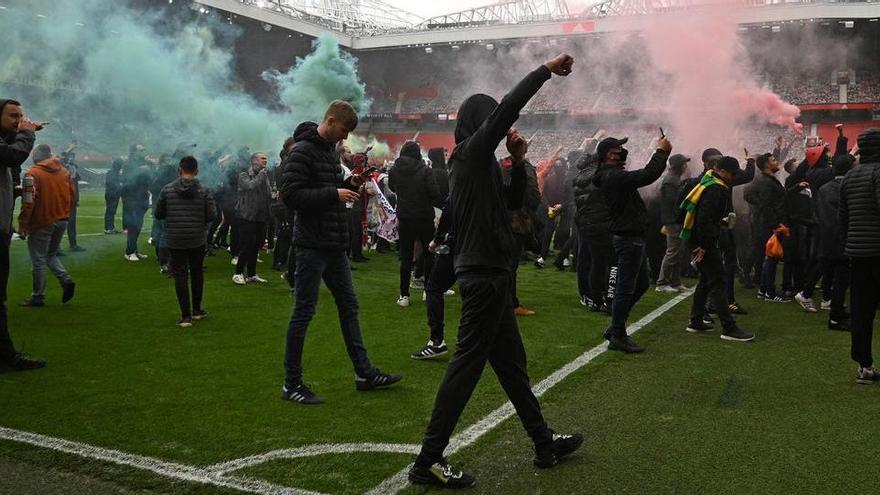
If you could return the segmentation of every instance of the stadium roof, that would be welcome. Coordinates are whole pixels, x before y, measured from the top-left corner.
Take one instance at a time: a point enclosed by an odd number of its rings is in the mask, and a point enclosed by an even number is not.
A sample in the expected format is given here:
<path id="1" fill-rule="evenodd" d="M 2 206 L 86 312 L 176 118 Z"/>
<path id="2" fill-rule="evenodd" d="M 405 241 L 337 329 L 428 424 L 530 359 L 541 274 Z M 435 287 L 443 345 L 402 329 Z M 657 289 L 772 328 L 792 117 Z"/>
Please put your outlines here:
<path id="1" fill-rule="evenodd" d="M 518 39 L 560 37 L 617 31 L 638 30 L 648 15 L 659 16 L 726 5 L 741 7 L 739 23 L 744 24 L 772 24 L 799 21 L 874 19 L 880 16 L 880 2 L 869 0 L 833 1 L 811 0 L 603 0 L 580 12 L 572 13 L 564 0 L 505 0 L 485 6 L 426 19 L 378 0 L 195 0 L 202 4 L 312 36 L 331 31 L 337 36 L 341 45 L 355 49 L 370 49 L 482 42 Z"/>

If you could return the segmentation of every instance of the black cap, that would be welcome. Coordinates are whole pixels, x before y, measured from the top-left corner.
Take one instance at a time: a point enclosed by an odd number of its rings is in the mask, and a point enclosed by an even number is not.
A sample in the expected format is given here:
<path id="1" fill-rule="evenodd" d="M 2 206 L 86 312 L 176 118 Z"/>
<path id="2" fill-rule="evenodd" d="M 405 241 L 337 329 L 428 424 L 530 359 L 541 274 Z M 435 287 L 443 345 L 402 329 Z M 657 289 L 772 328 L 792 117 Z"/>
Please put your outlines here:
<path id="1" fill-rule="evenodd" d="M 597 146 L 596 155 L 600 162 L 605 159 L 605 156 L 608 151 L 609 150 L 616 147 L 620 147 L 628 142 L 628 136 L 621 139 L 617 139 L 612 137 L 604 138 Z"/>
<path id="2" fill-rule="evenodd" d="M 716 165 L 719 169 L 734 173 L 736 173 L 740 171 L 739 163 L 737 159 L 733 157 L 729 156 L 722 156 Z"/>

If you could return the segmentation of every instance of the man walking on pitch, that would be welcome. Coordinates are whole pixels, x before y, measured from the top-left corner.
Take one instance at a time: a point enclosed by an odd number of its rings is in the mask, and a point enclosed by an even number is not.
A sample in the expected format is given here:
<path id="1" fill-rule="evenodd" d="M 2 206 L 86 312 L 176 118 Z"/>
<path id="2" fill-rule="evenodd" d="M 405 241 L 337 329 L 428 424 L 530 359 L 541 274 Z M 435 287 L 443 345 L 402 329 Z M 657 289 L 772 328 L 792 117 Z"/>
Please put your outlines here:
<path id="1" fill-rule="evenodd" d="M 315 313 L 321 280 L 325 283 L 335 299 L 344 340 L 355 371 L 355 390 L 364 391 L 387 387 L 399 381 L 402 376 L 383 373 L 370 363 L 361 335 L 357 297 L 346 252 L 349 246 L 349 219 L 345 203 L 358 200 L 357 190 L 364 182 L 360 176 L 352 176 L 344 181 L 336 144 L 345 139 L 357 126 L 358 118 L 354 108 L 348 102 L 337 100 L 330 104 L 320 125 L 311 123 L 298 126 L 297 141 L 283 164 L 281 192 L 284 203 L 296 212 L 293 237 L 296 250 L 295 297 L 294 309 L 288 326 L 285 359 L 286 378 L 281 399 L 307 404 L 319 404 L 324 401 L 303 383 L 302 356 L 306 330 Z"/>
<path id="2" fill-rule="evenodd" d="M 578 449 L 584 439 L 579 435 L 559 435 L 550 430 L 545 422 L 537 399 L 530 388 L 526 367 L 526 356 L 514 313 L 511 292 L 511 260 L 520 254 L 512 249 L 515 244 L 508 212 L 520 207 L 525 186 L 525 173 L 522 167 L 527 145 L 524 138 L 511 128 L 528 101 L 554 73 L 563 76 L 570 75 L 573 59 L 563 53 L 530 73 L 499 103 L 487 95 L 475 94 L 466 99 L 459 110 L 455 133 L 456 147 L 450 158 L 452 166 L 451 209 L 456 236 L 454 262 L 462 297 L 461 316 L 457 348 L 438 391 L 433 412 L 417 459 L 408 476 L 413 483 L 437 485 L 448 488 L 467 488 L 475 483 L 475 477 L 454 468 L 444 460 L 443 453 L 462 412 L 479 380 L 486 362 L 490 363 L 535 445 L 534 465 L 543 468 L 553 467 L 563 457 Z M 513 161 L 509 186 L 504 186 L 501 169 L 494 156 L 495 147 L 506 137 Z"/>

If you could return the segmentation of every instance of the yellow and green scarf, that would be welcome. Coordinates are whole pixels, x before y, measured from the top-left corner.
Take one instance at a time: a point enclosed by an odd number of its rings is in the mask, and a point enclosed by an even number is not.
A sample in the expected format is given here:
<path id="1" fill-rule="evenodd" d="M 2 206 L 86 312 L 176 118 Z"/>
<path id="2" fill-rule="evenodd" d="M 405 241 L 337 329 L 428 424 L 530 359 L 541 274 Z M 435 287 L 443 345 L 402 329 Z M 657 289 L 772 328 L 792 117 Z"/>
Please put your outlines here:
<path id="1" fill-rule="evenodd" d="M 715 185 L 727 188 L 728 186 L 719 178 L 715 176 L 713 170 L 708 170 L 703 175 L 698 185 L 693 188 L 679 207 L 686 211 L 685 219 L 682 230 L 680 234 L 680 238 L 686 240 L 690 240 L 696 217 L 696 209 L 704 191 L 709 187 Z"/>

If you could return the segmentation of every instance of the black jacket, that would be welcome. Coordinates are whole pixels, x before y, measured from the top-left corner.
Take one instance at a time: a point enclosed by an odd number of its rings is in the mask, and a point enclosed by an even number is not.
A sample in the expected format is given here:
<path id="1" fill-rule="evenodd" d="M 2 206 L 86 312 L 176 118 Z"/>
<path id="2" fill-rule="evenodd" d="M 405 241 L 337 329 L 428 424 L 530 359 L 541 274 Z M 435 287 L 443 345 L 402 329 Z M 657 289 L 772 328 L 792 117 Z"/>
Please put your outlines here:
<path id="1" fill-rule="evenodd" d="M 678 201 L 680 190 L 682 186 L 681 176 L 674 173 L 670 170 L 663 179 L 660 187 L 659 202 L 660 218 L 661 224 L 666 225 L 678 224 L 679 210 L 680 212 Z"/>
<path id="2" fill-rule="evenodd" d="M 791 224 L 812 224 L 813 220 L 811 196 L 800 193 L 804 190 L 797 185 L 806 181 L 806 177 L 809 166 L 805 159 L 785 181 L 786 197 L 786 212 L 788 219 Z"/>
<path id="3" fill-rule="evenodd" d="M 691 247 L 699 247 L 707 249 L 717 248 L 722 226 L 721 221 L 729 212 L 727 208 L 727 198 L 729 188 L 715 185 L 709 187 L 704 190 L 696 208 L 694 225 L 689 243 Z"/>
<path id="4" fill-rule="evenodd" d="M 525 186 L 521 208 L 514 211 L 508 210 L 513 232 L 521 238 L 526 249 L 533 249 L 537 246 L 537 242 L 534 237 L 534 212 L 541 202 L 541 197 L 537 183 L 537 175 L 536 168 L 527 160 L 522 164 L 522 168 L 525 174 Z M 513 167 L 502 170 L 503 181 L 506 187 L 510 187 L 512 177 Z"/>
<path id="5" fill-rule="evenodd" d="M 819 228 L 821 256 L 828 259 L 837 260 L 845 258 L 844 242 L 841 236 L 843 230 L 840 228 L 839 215 L 840 191 L 843 177 L 838 176 L 820 188 L 817 195 L 817 216 Z"/>
<path id="6" fill-rule="evenodd" d="M 159 167 L 149 187 L 149 191 L 154 199 L 154 206 L 155 206 L 163 188 L 167 185 L 177 180 L 178 176 L 177 167 L 166 165 L 164 165 Z"/>
<path id="7" fill-rule="evenodd" d="M 486 95 L 473 95 L 465 100 L 458 113 L 455 135 L 457 145 L 450 158 L 452 169 L 450 194 L 456 242 L 454 266 L 457 273 L 510 271 L 514 259 L 519 256 L 507 211 L 521 209 L 526 182 L 526 175 L 523 166 L 514 165 L 510 172 L 510 185 L 504 186 L 502 171 L 495 158 L 494 152 L 529 100 L 552 75 L 544 65 L 528 74 L 499 104 Z"/>
<path id="8" fill-rule="evenodd" d="M 617 165 L 600 165 L 594 180 L 601 191 L 611 216 L 610 231 L 614 235 L 641 237 L 645 235 L 648 224 L 648 218 L 647 209 L 638 189 L 653 183 L 661 176 L 666 167 L 669 153 L 657 149 L 644 169 L 633 171 L 627 171 Z"/>
<path id="9" fill-rule="evenodd" d="M 850 171 L 842 181 L 840 191 L 839 218 L 845 242 L 845 249 L 846 255 L 853 258 L 880 257 L 880 162 L 862 163 Z"/>
<path id="10" fill-rule="evenodd" d="M 33 131 L 22 130 L 16 133 L 1 133 L 0 138 L 0 234 L 9 235 L 12 231 L 12 218 L 14 206 L 15 191 L 20 179 L 21 170 L 20 166 L 29 156 L 35 141 L 35 135 Z M 0 113 L 5 107 L 9 100 L 0 100 Z"/>
<path id="11" fill-rule="evenodd" d="M 109 195 L 112 197 L 118 196 L 120 194 L 122 186 L 121 168 L 122 164 L 115 161 L 105 176 L 105 194 Z"/>
<path id="12" fill-rule="evenodd" d="M 759 226 L 763 229 L 775 229 L 778 225 L 788 223 L 785 214 L 785 204 L 786 192 L 784 186 L 773 176 L 761 173 L 745 188 L 744 199 L 750 206 L 750 216 L 753 225 Z"/>
<path id="13" fill-rule="evenodd" d="M 147 210 L 149 206 L 149 187 L 152 181 L 152 175 L 145 164 L 139 160 L 129 160 L 123 168 L 121 195 L 124 207 Z"/>
<path id="14" fill-rule="evenodd" d="M 156 219 L 165 220 L 165 234 L 169 249 L 186 249 L 197 248 L 206 244 L 207 226 L 216 219 L 217 212 L 213 197 L 207 188 L 203 187 L 197 179 L 188 179 L 180 178 L 164 186 L 159 195 L 156 210 Z"/>
<path id="15" fill-rule="evenodd" d="M 438 190 L 441 203 L 445 201 L 449 193 L 449 177 L 443 148 L 431 148 L 428 152 L 428 157 L 431 161 L 431 166 L 435 182 Z"/>
<path id="16" fill-rule="evenodd" d="M 433 219 L 435 214 L 433 208 L 443 200 L 438 189 L 432 169 L 426 166 L 422 160 L 409 156 L 401 155 L 395 162 L 389 173 L 388 187 L 397 195 L 397 203 L 396 212 L 399 219 Z"/>
<path id="17" fill-rule="evenodd" d="M 339 201 L 337 189 L 349 187 L 343 179 L 343 171 L 333 144 L 326 141 L 318 133 L 318 124 L 311 123 L 305 126 L 301 135 L 284 162 L 279 190 L 285 204 L 290 209 L 295 211 L 293 238 L 296 247 L 336 251 L 345 251 L 349 246 L 349 215 L 344 203 Z"/>
<path id="18" fill-rule="evenodd" d="M 271 209 L 272 193 L 268 170 L 262 173 L 257 172 L 250 166 L 246 171 L 240 173 L 238 181 L 238 199 L 235 210 L 237 218 L 255 222 L 268 222 L 271 218 Z"/>
<path id="19" fill-rule="evenodd" d="M 604 199 L 600 190 L 594 181 L 596 175 L 597 165 L 592 156 L 588 155 L 578 163 L 579 172 L 574 181 L 574 190 L 576 208 L 575 219 L 576 225 L 594 232 L 607 233 L 610 227 L 611 218 L 607 203 Z"/>

